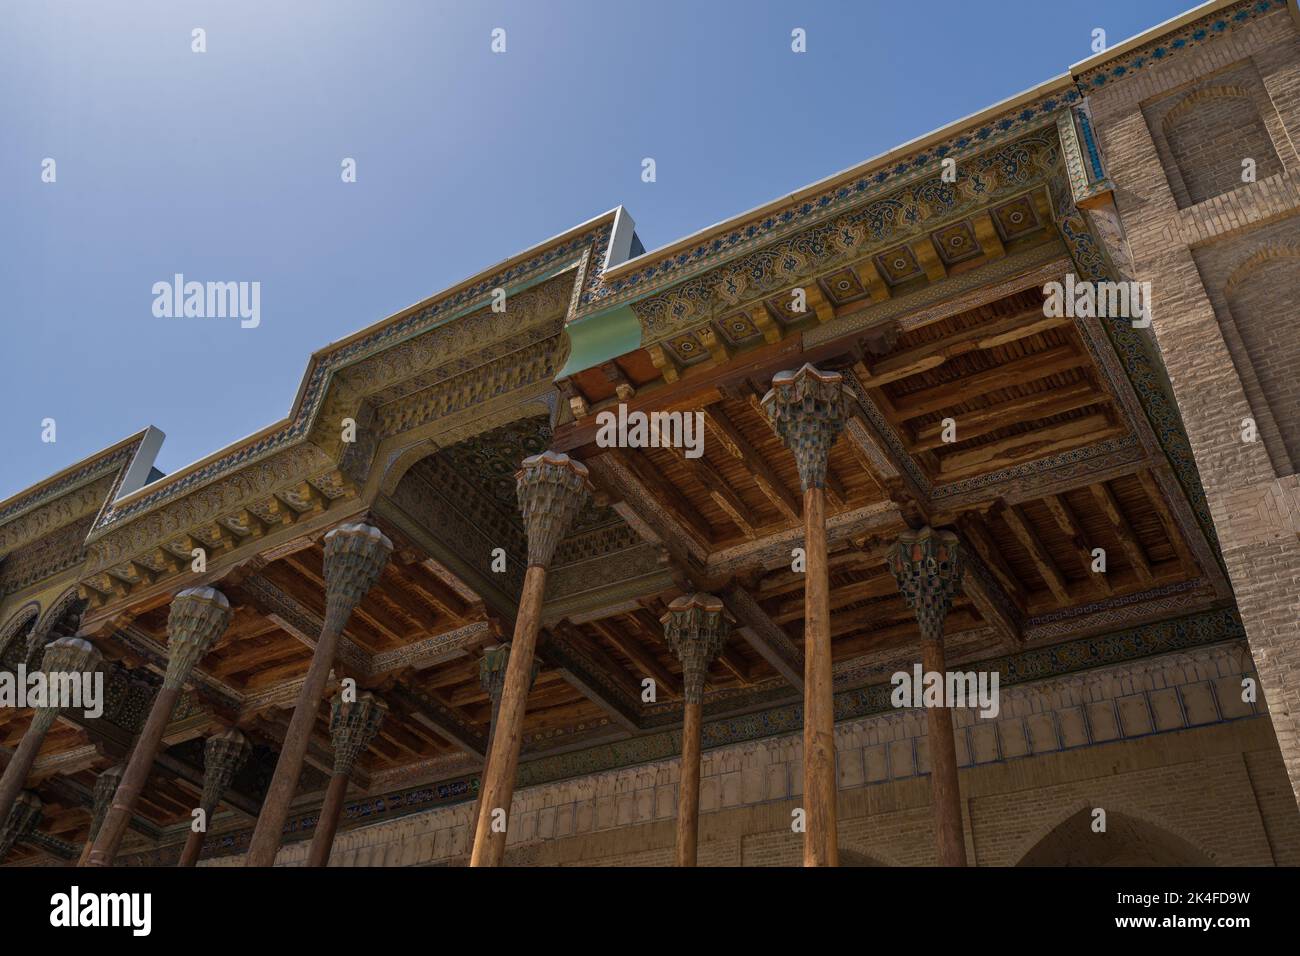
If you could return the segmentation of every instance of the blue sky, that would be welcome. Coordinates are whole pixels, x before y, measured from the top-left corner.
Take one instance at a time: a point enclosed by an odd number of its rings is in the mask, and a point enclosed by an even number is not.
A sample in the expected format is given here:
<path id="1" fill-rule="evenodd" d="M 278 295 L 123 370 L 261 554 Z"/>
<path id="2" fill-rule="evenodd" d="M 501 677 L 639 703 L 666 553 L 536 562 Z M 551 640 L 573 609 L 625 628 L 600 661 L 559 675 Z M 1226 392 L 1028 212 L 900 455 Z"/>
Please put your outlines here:
<path id="1" fill-rule="evenodd" d="M 727 0 L 464 2 L 245 2 L 0 0 L 0 314 L 4 359 L 0 382 L 0 500 L 151 423 L 168 435 L 156 465 L 169 473 L 286 415 L 311 352 L 619 203 L 626 205 L 651 249 L 805 185 L 1057 75 L 1091 53 L 1092 31 L 1100 26 L 1113 45 L 1190 7 L 1188 0 L 1007 0 L 913 3 Z M 242 329 L 238 321 L 154 317 L 152 285 L 178 273 L 197 280 L 261 282 L 261 325 Z M 791 30 L 807 30 L 807 53 L 791 53 Z M 340 181 L 345 156 L 357 160 L 357 182 Z M 641 182 L 642 158 L 656 160 L 657 182 Z M 206 30 L 207 52 L 191 52 L 191 30 Z M 491 31 L 506 29 L 506 53 L 491 52 Z M 44 159 L 55 159 L 56 182 L 40 181 Z M 45 418 L 56 420 L 56 442 L 41 441 Z"/>

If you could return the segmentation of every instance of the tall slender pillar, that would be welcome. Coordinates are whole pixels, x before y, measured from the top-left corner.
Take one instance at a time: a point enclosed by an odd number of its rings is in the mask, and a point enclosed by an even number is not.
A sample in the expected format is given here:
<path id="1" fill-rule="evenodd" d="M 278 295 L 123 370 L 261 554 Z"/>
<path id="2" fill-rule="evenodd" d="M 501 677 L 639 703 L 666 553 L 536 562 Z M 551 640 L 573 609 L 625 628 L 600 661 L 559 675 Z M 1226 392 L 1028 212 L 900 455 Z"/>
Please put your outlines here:
<path id="1" fill-rule="evenodd" d="M 311 733 L 334 661 L 340 634 L 358 603 L 379 577 L 392 552 L 392 543 L 376 528 L 363 524 L 347 524 L 334 529 L 325 536 L 324 574 L 326 583 L 326 613 L 319 638 L 284 740 L 274 774 L 263 803 L 245 861 L 245 866 L 271 866 L 280 845 L 284 824 L 298 784 Z"/>
<path id="2" fill-rule="evenodd" d="M 180 591 L 172 601 L 168 623 L 168 662 L 162 686 L 155 697 L 147 720 L 137 739 L 107 814 L 85 862 L 89 866 L 110 866 L 127 829 L 136 803 L 147 781 L 160 746 L 164 732 L 181 692 L 193 669 L 227 626 L 230 616 L 229 602 L 221 592 L 209 587 L 197 587 Z"/>
<path id="3" fill-rule="evenodd" d="M 487 763 L 495 736 L 502 695 L 510 653 L 510 643 L 488 648 L 481 659 L 479 675 L 481 687 L 488 694 L 490 702 L 489 727 L 484 762 L 480 777 L 480 782 L 486 777 Z M 482 794 L 482 782 L 476 798 L 470 824 L 470 842 L 472 846 Z M 530 692 L 540 671 L 540 664 L 535 659 L 530 673 L 529 688 Z"/>
<path id="4" fill-rule="evenodd" d="M 516 477 L 517 491 L 528 539 L 528 563 L 508 662 L 494 738 L 487 758 L 470 866 L 497 866 L 503 862 L 506 843 L 506 833 L 522 737 L 522 728 L 534 660 L 547 570 L 560 540 L 587 497 L 589 486 L 586 467 L 563 453 L 547 452 L 524 459 Z"/>
<path id="5" fill-rule="evenodd" d="M 722 602 L 712 595 L 697 593 L 675 599 L 662 619 L 666 642 L 671 646 L 682 663 L 684 687 L 684 717 L 677 814 L 675 865 L 685 867 L 696 866 L 697 855 L 701 753 L 702 701 L 709 662 L 719 654 L 729 632 L 730 622 Z"/>
<path id="6" fill-rule="evenodd" d="M 82 676 L 96 668 L 102 657 L 88 641 L 73 637 L 63 637 L 47 644 L 42 660 L 41 670 L 45 677 L 46 693 L 44 705 L 37 707 L 28 728 L 0 778 L 0 820 L 6 819 L 24 785 L 48 731 L 57 717 L 60 701 L 56 692 L 57 687 L 67 685 L 70 680 L 80 680 Z"/>
<path id="7" fill-rule="evenodd" d="M 42 816 L 42 802 L 37 794 L 30 790 L 23 790 L 16 797 L 9 812 L 0 824 L 0 864 L 15 844 L 35 830 Z"/>
<path id="8" fill-rule="evenodd" d="M 845 426 L 846 402 L 842 374 L 822 371 L 806 363 L 801 369 L 777 373 L 762 404 L 775 431 L 796 458 L 803 492 L 806 555 L 804 652 L 805 658 L 804 758 L 805 866 L 838 866 L 834 718 L 824 491 L 830 450 Z"/>
<path id="9" fill-rule="evenodd" d="M 949 532 L 936 531 L 927 526 L 901 535 L 888 557 L 888 564 L 897 581 L 906 604 L 915 611 L 921 635 L 923 672 L 945 674 L 943 631 L 947 612 L 962 575 L 957 537 Z M 967 863 L 963 829 L 953 721 L 951 707 L 926 707 L 931 771 L 930 775 L 939 865 L 964 867 Z"/>
<path id="10" fill-rule="evenodd" d="M 342 694 L 336 695 L 332 702 L 330 730 L 334 749 L 334 762 L 333 771 L 310 847 L 307 860 L 307 867 L 326 867 L 340 818 L 348 784 L 358 758 L 366 749 L 378 731 L 387 712 L 387 707 L 381 699 L 368 691 L 361 691 L 355 701 L 344 701 Z"/>
<path id="11" fill-rule="evenodd" d="M 251 747 L 247 739 L 239 730 L 233 728 L 209 737 L 204 746 L 204 781 L 199 807 L 202 811 L 203 830 L 191 829 L 177 865 L 181 867 L 194 867 L 200 858 L 205 837 L 213 816 L 231 782 L 250 754 Z"/>

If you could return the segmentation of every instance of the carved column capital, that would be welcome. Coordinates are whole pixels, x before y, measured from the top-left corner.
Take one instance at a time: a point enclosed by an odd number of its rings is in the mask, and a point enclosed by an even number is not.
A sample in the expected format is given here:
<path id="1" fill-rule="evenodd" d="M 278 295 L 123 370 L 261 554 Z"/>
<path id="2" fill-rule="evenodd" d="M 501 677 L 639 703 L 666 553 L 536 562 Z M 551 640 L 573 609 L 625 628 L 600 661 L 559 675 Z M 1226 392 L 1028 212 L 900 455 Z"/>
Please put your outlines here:
<path id="1" fill-rule="evenodd" d="M 489 696 L 494 706 L 499 702 L 504 685 L 511 647 L 510 643 L 506 642 L 498 646 L 486 649 L 483 657 L 480 661 L 479 676 L 481 687 Z M 534 660 L 532 667 L 529 685 L 530 691 L 540 671 L 540 662 Z"/>
<path id="2" fill-rule="evenodd" d="M 799 369 L 780 372 L 773 379 L 771 388 L 762 399 L 762 405 L 774 430 L 796 459 L 803 490 L 824 487 L 829 452 L 846 423 L 847 401 L 842 375 L 837 372 L 824 372 L 808 363 Z"/>
<path id="3" fill-rule="evenodd" d="M 42 816 L 42 801 L 34 791 L 24 789 L 16 798 L 8 816 L 0 825 L 0 861 L 2 861 L 14 844 L 28 835 L 36 828 Z"/>
<path id="4" fill-rule="evenodd" d="M 188 679 L 194 667 L 226 628 L 231 615 L 229 603 L 222 593 L 211 587 L 194 587 L 179 592 L 172 601 L 168 621 L 168 663 L 163 684 L 164 688 L 180 689 Z"/>
<path id="5" fill-rule="evenodd" d="M 679 657 L 683 667 L 685 700 L 689 703 L 702 703 L 704 685 L 709 662 L 719 654 L 730 630 L 731 620 L 720 599 L 710 594 L 697 593 L 677 598 L 669 604 L 667 613 L 660 619 L 664 626 L 665 640 Z"/>
<path id="6" fill-rule="evenodd" d="M 327 533 L 324 540 L 324 574 L 326 582 L 326 626 L 340 631 L 356 606 L 379 577 L 393 550 L 392 542 L 376 527 L 359 523 L 340 525 Z"/>
<path id="7" fill-rule="evenodd" d="M 516 476 L 517 492 L 528 540 L 528 565 L 544 567 L 548 566 L 565 531 L 585 501 L 590 487 L 587 466 L 562 453 L 548 451 L 524 459 Z"/>
<path id="8" fill-rule="evenodd" d="M 216 809 L 234 777 L 247 759 L 252 749 L 246 737 L 238 730 L 233 728 L 222 733 L 209 737 L 204 745 L 204 780 L 200 805 L 209 819 Z"/>
<path id="9" fill-rule="evenodd" d="M 957 537 L 950 532 L 937 531 L 927 526 L 917 531 L 904 532 L 888 553 L 887 563 L 895 578 L 907 606 L 915 611 L 923 639 L 937 641 L 942 639 L 944 622 L 954 594 L 960 586 L 962 571 Z"/>
<path id="10" fill-rule="evenodd" d="M 387 706 L 380 698 L 368 691 L 361 691 L 354 702 L 345 702 L 340 694 L 335 696 L 332 702 L 330 730 L 334 751 L 334 774 L 350 776 L 360 755 L 369 745 L 378 731 L 387 712 Z"/>
<path id="11" fill-rule="evenodd" d="M 90 832 L 88 840 L 92 844 L 98 834 L 123 775 L 125 768 L 123 764 L 118 764 L 105 770 L 98 775 L 93 790 L 93 813 Z"/>

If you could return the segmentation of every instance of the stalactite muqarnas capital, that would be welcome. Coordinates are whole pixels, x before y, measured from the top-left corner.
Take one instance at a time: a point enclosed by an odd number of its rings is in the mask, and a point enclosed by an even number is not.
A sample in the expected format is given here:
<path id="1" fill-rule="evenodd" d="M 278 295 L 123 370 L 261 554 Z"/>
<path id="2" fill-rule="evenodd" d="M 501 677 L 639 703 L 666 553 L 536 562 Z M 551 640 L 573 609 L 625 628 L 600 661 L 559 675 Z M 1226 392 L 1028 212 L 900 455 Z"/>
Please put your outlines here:
<path id="1" fill-rule="evenodd" d="M 204 752 L 204 782 L 200 805 L 209 817 L 215 810 L 234 777 L 247 759 L 252 749 L 246 737 L 239 730 L 232 728 L 224 732 L 209 737 L 205 743 Z"/>
<path id="2" fill-rule="evenodd" d="M 163 687 L 179 689 L 188 679 L 192 669 L 226 628 L 231 615 L 229 602 L 221 592 L 211 587 L 196 587 L 180 591 L 172 600 L 168 622 L 168 663 Z"/>
<path id="3" fill-rule="evenodd" d="M 941 640 L 945 619 L 955 593 L 960 586 L 962 575 L 958 538 L 951 532 L 935 530 L 927 526 L 917 530 L 902 533 L 888 554 L 887 563 L 897 582 L 905 602 L 916 613 L 923 640 Z"/>
<path id="4" fill-rule="evenodd" d="M 480 661 L 479 673 L 480 685 L 494 703 L 498 701 L 503 690 L 506 672 L 509 660 L 511 644 L 508 642 L 486 649 Z M 530 677 L 529 689 L 533 686 L 540 671 L 540 661 L 534 659 Z"/>
<path id="5" fill-rule="evenodd" d="M 720 652 L 730 630 L 731 620 L 721 600 L 710 594 L 697 593 L 677 598 L 669 604 L 667 612 L 660 619 L 664 626 L 665 640 L 678 656 L 683 666 L 685 700 L 689 703 L 702 703 L 704 686 L 708 665 Z"/>
<path id="6" fill-rule="evenodd" d="M 563 453 L 548 451 L 524 459 L 516 476 L 517 494 L 528 538 L 528 565 L 544 567 L 548 566 L 563 535 L 585 501 L 590 488 L 587 466 Z"/>
<path id="7" fill-rule="evenodd" d="M 28 835 L 38 826 L 43 814 L 43 804 L 39 796 L 32 790 L 23 790 L 15 799 L 14 803 L 6 820 L 0 823 L 0 861 L 2 861 L 14 844 Z"/>
<path id="8" fill-rule="evenodd" d="M 363 753 L 379 730 L 388 710 L 386 704 L 370 691 L 360 691 L 355 701 L 345 701 L 340 693 L 332 700 L 330 729 L 334 752 L 334 773 L 350 776 L 361 753 Z"/>
<path id="9" fill-rule="evenodd" d="M 798 369 L 783 371 L 773 377 L 771 388 L 763 398 L 761 404 L 775 432 L 795 457 L 803 490 L 824 487 L 829 453 L 846 423 L 848 400 L 841 373 L 821 371 L 809 363 Z"/>
<path id="10" fill-rule="evenodd" d="M 326 626 L 341 631 L 356 606 L 378 579 L 393 552 L 393 544 L 378 528 L 362 523 L 351 523 L 338 526 L 326 534 L 324 540 L 324 574 L 326 582 Z"/>

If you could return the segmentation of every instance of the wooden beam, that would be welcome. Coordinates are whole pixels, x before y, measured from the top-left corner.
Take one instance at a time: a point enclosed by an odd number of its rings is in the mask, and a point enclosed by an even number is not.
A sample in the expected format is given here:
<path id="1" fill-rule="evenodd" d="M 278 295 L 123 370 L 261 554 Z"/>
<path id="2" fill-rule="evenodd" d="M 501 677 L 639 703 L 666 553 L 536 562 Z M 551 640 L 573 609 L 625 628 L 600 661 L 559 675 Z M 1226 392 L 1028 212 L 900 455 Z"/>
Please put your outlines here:
<path id="1" fill-rule="evenodd" d="M 385 700 L 398 711 L 462 749 L 481 760 L 486 757 L 487 738 L 476 725 L 449 703 L 426 691 L 409 688 L 400 684 L 394 684 L 385 694 Z"/>
<path id="2" fill-rule="evenodd" d="M 939 457 L 939 476 L 944 480 L 954 480 L 974 474 L 996 471 L 1065 451 L 1082 445 L 1095 443 L 1125 433 L 1125 426 L 1112 423 L 1106 415 L 1099 413 L 1021 433 L 976 447 L 950 453 Z M 961 420 L 957 418 L 957 433 L 961 433 Z"/>
<path id="3" fill-rule="evenodd" d="M 640 669 L 642 677 L 650 677 L 669 696 L 675 698 L 682 696 L 681 682 L 671 674 L 656 660 L 651 652 L 630 635 L 622 634 L 614 627 L 610 626 L 604 621 L 592 621 L 589 625 L 606 640 L 627 657 Z"/>
<path id="4" fill-rule="evenodd" d="M 924 389 L 898 398 L 893 405 L 901 420 L 909 420 L 961 404 L 970 399 L 999 389 L 1045 378 L 1070 369 L 1090 366 L 1090 357 L 1077 351 L 1070 345 L 1062 345 L 1031 355 L 1019 360 L 965 378 Z"/>
<path id="5" fill-rule="evenodd" d="M 1105 481 L 1089 486 L 1090 491 L 1115 531 L 1134 569 L 1142 581 L 1149 583 L 1155 579 L 1149 562 L 1112 492 Z"/>
<path id="6" fill-rule="evenodd" d="M 1005 256 L 1005 247 L 998 233 L 990 213 L 986 211 L 971 217 L 977 241 L 988 260 L 993 260 Z"/>
<path id="7" fill-rule="evenodd" d="M 749 315 L 755 326 L 762 334 L 766 343 L 771 344 L 779 342 L 782 337 L 782 330 L 780 324 L 774 320 L 764 303 L 760 302 L 749 309 Z"/>
<path id="8" fill-rule="evenodd" d="M 1007 506 L 999 513 L 1012 532 L 1026 549 L 1040 576 L 1051 592 L 1062 605 L 1071 604 L 1071 597 L 1065 580 L 1055 565 L 1046 549 L 1032 527 L 1015 506 Z"/>
<path id="9" fill-rule="evenodd" d="M 1040 307 L 995 322 L 973 327 L 943 338 L 897 353 L 871 365 L 862 383 L 865 387 L 876 387 L 938 367 L 954 357 L 971 352 L 986 350 L 1026 338 L 1054 328 L 1070 325 L 1073 320 L 1067 317 L 1044 317 Z"/>
<path id="10" fill-rule="evenodd" d="M 856 276 L 870 295 L 873 302 L 877 303 L 888 300 L 892 294 L 890 287 L 882 278 L 872 259 L 868 257 L 852 267 Z"/>
<path id="11" fill-rule="evenodd" d="M 646 453 L 635 450 L 609 449 L 601 458 L 607 457 L 625 467 L 645 490 L 658 506 L 665 510 L 681 528 L 705 546 L 712 542 L 711 526 L 707 521 L 680 491 L 668 482 L 655 468 Z"/>
<path id="12" fill-rule="evenodd" d="M 947 268 L 938 254 L 933 243 L 928 235 L 911 244 L 911 249 L 930 282 L 938 282 L 947 277 Z"/>
<path id="13" fill-rule="evenodd" d="M 800 694 L 804 692 L 804 662 L 802 653 L 779 625 L 768 616 L 745 588 L 732 584 L 719 595 L 728 611 L 737 622 L 737 634 L 744 640 Z"/>
<path id="14" fill-rule="evenodd" d="M 720 407 L 714 406 L 706 411 L 706 422 L 725 449 L 735 458 L 745 463 L 749 468 L 753 481 L 767 498 L 791 520 L 799 521 L 801 513 L 801 501 L 780 478 L 771 467 L 766 458 L 754 448 Z"/>
<path id="15" fill-rule="evenodd" d="M 1061 496 L 1049 495 L 1042 500 L 1060 530 L 1071 543 L 1083 571 L 1093 582 L 1095 588 L 1102 593 L 1110 595 L 1112 588 L 1106 574 L 1093 572 L 1091 552 L 1081 527 L 1068 504 Z"/>
<path id="16" fill-rule="evenodd" d="M 941 421 L 917 428 L 911 441 L 904 438 L 909 452 L 915 453 L 962 443 L 1005 427 L 1009 424 L 1051 417 L 1081 408 L 1096 405 L 1108 405 L 1112 400 L 1111 396 L 1097 390 L 1090 381 L 1084 380 L 1062 387 L 997 403 L 974 411 L 962 413 L 959 419 L 955 442 L 945 443 L 942 438 L 944 427 Z"/>
<path id="17" fill-rule="evenodd" d="M 691 458 L 686 456 L 686 449 L 670 445 L 670 450 L 684 465 L 686 469 L 730 519 L 743 535 L 751 540 L 757 537 L 756 527 L 750 520 L 751 509 L 739 497 L 733 488 L 729 485 L 701 458 Z"/>
<path id="18" fill-rule="evenodd" d="M 566 681 L 608 713 L 615 722 L 626 730 L 635 731 L 639 729 L 640 706 L 639 687 L 632 685 L 625 671 L 617 666 L 600 648 L 575 633 L 572 639 L 565 633 L 572 628 L 562 622 L 542 633 L 538 652 L 547 664 L 560 669 Z"/>
<path id="19" fill-rule="evenodd" d="M 659 344 L 651 344 L 646 350 L 653 364 L 660 372 L 665 383 L 671 384 L 678 380 L 679 374 L 675 359 Z"/>

